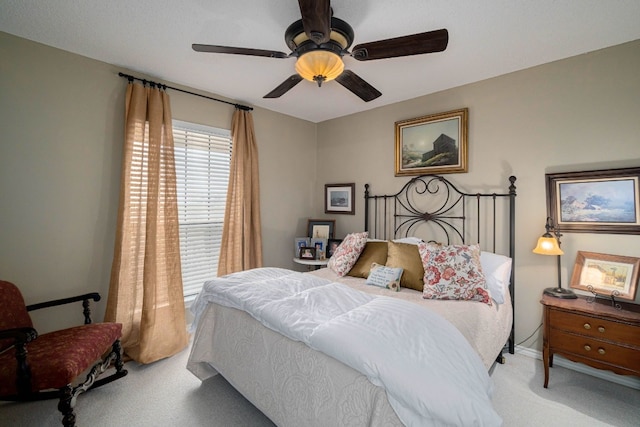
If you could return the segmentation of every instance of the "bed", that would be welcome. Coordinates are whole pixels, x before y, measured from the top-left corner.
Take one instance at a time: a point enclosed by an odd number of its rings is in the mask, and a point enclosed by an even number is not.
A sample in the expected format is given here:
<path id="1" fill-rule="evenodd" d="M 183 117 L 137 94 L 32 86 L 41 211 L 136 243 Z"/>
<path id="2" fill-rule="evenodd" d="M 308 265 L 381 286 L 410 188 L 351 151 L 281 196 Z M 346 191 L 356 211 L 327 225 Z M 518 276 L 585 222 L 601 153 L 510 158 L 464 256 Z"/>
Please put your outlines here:
<path id="1" fill-rule="evenodd" d="M 364 232 L 351 233 L 366 241 L 344 275 L 339 265 L 306 273 L 277 268 L 255 269 L 208 281 L 191 308 L 195 316 L 194 344 L 186 367 L 202 381 L 219 373 L 278 426 L 501 425 L 501 420 L 491 406 L 492 385 L 488 373 L 505 350 L 513 353 L 513 269 L 515 217 L 515 177 L 509 177 L 508 191 L 486 188 L 479 192 L 463 192 L 442 176 L 413 177 L 398 193 L 371 196 L 369 184 L 365 186 Z M 474 301 L 427 299 L 423 290 L 410 288 L 411 282 L 401 283 L 399 288 L 367 284 L 374 270 L 387 272 L 405 263 L 401 279 L 415 279 L 420 273 L 409 274 L 407 252 L 415 264 L 415 252 L 435 254 L 442 248 L 477 246 L 483 259 L 484 275 L 499 277 L 500 294 L 480 291 Z M 387 263 L 373 264 L 370 259 L 385 257 L 373 249 L 387 246 Z M 496 259 L 502 260 L 496 272 L 485 267 Z"/>

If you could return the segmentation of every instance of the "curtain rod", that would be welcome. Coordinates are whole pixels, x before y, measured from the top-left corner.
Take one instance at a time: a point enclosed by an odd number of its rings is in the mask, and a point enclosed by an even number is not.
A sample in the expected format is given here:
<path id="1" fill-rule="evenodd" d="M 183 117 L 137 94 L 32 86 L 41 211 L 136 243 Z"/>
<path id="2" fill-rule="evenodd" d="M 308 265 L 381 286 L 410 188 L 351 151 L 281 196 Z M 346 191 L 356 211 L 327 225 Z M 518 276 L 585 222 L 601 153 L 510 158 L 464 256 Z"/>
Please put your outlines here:
<path id="1" fill-rule="evenodd" d="M 127 78 L 130 82 L 137 80 L 143 82 L 143 84 L 149 84 L 153 87 L 158 86 L 159 88 L 170 89 L 174 90 L 188 94 L 197 96 L 201 97 L 215 101 L 232 105 L 236 108 L 241 110 L 248 111 L 252 111 L 254 108 L 247 106 L 226 101 L 188 91 L 149 80 L 143 79 L 119 72 L 118 75 L 121 77 Z"/>

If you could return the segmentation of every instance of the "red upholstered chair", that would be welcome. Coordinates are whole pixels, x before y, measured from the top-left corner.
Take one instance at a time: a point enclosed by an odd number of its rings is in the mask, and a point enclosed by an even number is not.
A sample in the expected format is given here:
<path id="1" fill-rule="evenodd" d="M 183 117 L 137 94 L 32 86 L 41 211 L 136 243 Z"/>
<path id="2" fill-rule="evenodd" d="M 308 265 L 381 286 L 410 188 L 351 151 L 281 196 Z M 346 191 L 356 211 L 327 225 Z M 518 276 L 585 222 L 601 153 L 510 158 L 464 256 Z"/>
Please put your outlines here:
<path id="1" fill-rule="evenodd" d="M 58 408 L 63 416 L 62 425 L 67 426 L 75 426 L 74 408 L 77 396 L 84 391 L 107 383 L 126 375 L 127 371 L 123 367 L 120 343 L 122 325 L 118 323 L 91 323 L 89 304 L 89 300 L 100 301 L 100 294 L 94 293 L 26 306 L 23 297 L 17 287 L 10 282 L 0 281 L 0 400 L 19 401 L 28 401 L 55 398 L 59 399 Z M 83 301 L 85 321 L 84 325 L 39 335 L 34 328 L 28 311 L 65 304 Z M 116 370 L 109 376 L 98 379 L 96 378 L 105 371 L 113 364 Z"/>

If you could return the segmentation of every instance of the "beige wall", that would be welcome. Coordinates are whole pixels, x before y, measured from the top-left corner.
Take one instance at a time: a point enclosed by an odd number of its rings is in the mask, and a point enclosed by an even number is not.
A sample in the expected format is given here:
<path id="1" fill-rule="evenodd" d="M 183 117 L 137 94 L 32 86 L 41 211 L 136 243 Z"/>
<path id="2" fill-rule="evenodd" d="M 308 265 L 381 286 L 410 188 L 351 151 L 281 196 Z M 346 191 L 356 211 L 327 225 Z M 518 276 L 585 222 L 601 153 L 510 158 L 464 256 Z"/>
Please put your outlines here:
<path id="1" fill-rule="evenodd" d="M 336 215 L 338 237 L 363 228 L 363 184 L 370 183 L 376 192 L 396 191 L 408 178 L 394 178 L 394 121 L 465 107 L 469 108 L 469 173 L 448 176 L 463 187 L 476 188 L 479 182 L 492 187 L 506 186 L 508 175 L 517 175 L 516 341 L 526 338 L 540 323 L 539 297 L 543 288 L 556 285 L 555 259 L 530 253 L 543 228 L 545 217 L 544 173 L 640 165 L 640 73 L 640 41 L 630 43 L 342 118 L 315 124 L 261 109 L 253 111 L 259 148 L 265 265 L 291 267 L 292 237 L 305 233 L 307 217 L 323 217 L 324 183 L 356 182 L 356 216 Z M 134 72 L 0 33 L 0 277 L 20 284 L 28 303 L 96 289 L 106 296 L 111 265 L 116 218 L 122 138 L 125 80 L 117 76 L 118 71 Z M 640 236 L 568 234 L 563 237 L 563 283 L 567 285 L 577 250 L 640 256 Z M 232 107 L 171 90 L 173 118 L 220 127 L 229 127 Z M 45 329 L 54 327 L 56 314 L 39 319 Z M 539 348 L 540 341 L 525 344 Z M 99 304 L 100 317 L 105 305 Z"/>
<path id="2" fill-rule="evenodd" d="M 339 234 L 362 229 L 363 202 L 361 197 L 364 184 L 369 182 L 373 192 L 379 194 L 398 190 L 409 178 L 394 177 L 394 122 L 465 107 L 469 108 L 469 171 L 465 174 L 448 175 L 450 179 L 469 190 L 485 189 L 485 185 L 507 189 L 509 175 L 517 176 L 516 331 L 516 342 L 529 336 L 541 322 L 540 296 L 543 288 L 557 285 L 556 258 L 531 254 L 537 239 L 543 232 L 546 214 L 545 173 L 640 166 L 640 41 L 564 60 L 365 112 L 321 123 L 318 127 L 317 192 L 322 195 L 324 183 L 356 182 L 357 192 L 356 216 L 336 215 Z M 640 257 L 640 236 L 567 233 L 563 238 L 562 277 L 564 287 L 568 284 L 578 250 Z M 322 196 L 316 198 L 316 211 L 323 211 Z M 540 349 L 541 339 L 524 344 Z"/>
<path id="3" fill-rule="evenodd" d="M 28 304 L 97 290 L 106 298 L 113 253 L 122 149 L 125 80 L 117 75 L 119 71 L 139 76 L 131 71 L 35 43 L 0 32 L 0 225 L 0 278 L 19 284 Z M 260 109 L 253 112 L 259 151 L 265 265 L 293 267 L 291 257 L 296 224 L 305 223 L 313 208 L 313 190 L 316 183 L 307 181 L 302 177 L 315 175 L 316 124 Z M 173 118 L 224 128 L 230 128 L 233 107 L 169 89 Z M 66 308 L 34 313 L 34 320 L 41 331 L 52 330 L 68 320 Z M 105 304 L 105 300 L 96 306 L 96 318 L 102 319 Z"/>

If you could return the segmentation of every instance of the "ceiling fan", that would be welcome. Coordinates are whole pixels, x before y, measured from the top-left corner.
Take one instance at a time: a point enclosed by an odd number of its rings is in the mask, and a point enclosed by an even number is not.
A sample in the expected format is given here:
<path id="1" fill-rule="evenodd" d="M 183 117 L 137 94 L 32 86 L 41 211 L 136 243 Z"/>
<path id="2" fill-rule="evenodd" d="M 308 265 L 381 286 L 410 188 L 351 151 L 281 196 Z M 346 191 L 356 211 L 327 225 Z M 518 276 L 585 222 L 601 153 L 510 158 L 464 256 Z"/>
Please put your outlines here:
<path id="1" fill-rule="evenodd" d="M 344 69 L 343 56 L 348 55 L 359 61 L 364 61 L 445 51 L 448 43 L 448 31 L 443 29 L 355 45 L 350 53 L 348 50 L 354 39 L 353 28 L 343 20 L 333 17 L 330 0 L 298 0 L 302 19 L 291 24 L 284 33 L 287 46 L 292 50 L 289 54 L 278 51 L 200 44 L 192 44 L 193 51 L 268 57 L 282 59 L 296 57 L 296 72 L 263 98 L 278 98 L 287 92 L 304 79 L 315 82 L 320 86 L 326 81 L 335 80 L 366 102 L 382 96 L 380 92 L 352 71 Z"/>

